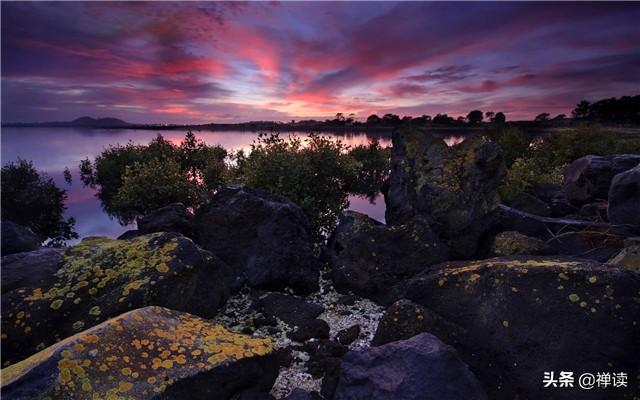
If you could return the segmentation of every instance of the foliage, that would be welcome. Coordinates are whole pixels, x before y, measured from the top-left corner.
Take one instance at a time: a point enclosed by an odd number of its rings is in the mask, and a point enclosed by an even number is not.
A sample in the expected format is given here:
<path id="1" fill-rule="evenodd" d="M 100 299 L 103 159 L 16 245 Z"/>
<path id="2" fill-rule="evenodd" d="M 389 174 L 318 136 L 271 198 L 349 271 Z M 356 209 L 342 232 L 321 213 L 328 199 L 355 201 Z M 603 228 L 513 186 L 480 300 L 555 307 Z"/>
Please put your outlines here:
<path id="1" fill-rule="evenodd" d="M 225 160 L 227 153 L 221 146 L 210 146 L 197 139 L 192 132 L 188 132 L 180 145 L 176 146 L 159 135 L 146 146 L 130 142 L 125 145 L 119 145 L 111 146 L 105 150 L 92 162 L 88 159 L 82 160 L 80 164 L 80 178 L 85 185 L 97 188 L 97 196 L 101 201 L 103 207 L 108 214 L 119 219 L 121 223 L 131 222 L 136 216 L 141 215 L 153 210 L 153 208 L 144 209 L 140 207 L 146 204 L 157 204 L 148 200 L 144 201 L 127 203 L 121 195 L 117 206 L 114 206 L 114 199 L 123 185 L 123 180 L 128 167 L 138 164 L 135 170 L 139 172 L 146 172 L 142 166 L 156 160 L 170 161 L 176 164 L 181 172 L 180 177 L 185 181 L 183 187 L 196 185 L 200 191 L 215 190 L 222 182 L 227 171 Z M 160 177 L 156 183 L 165 182 L 171 182 L 168 176 Z M 126 209 L 125 204 L 130 204 L 132 209 Z M 165 200 L 172 198 L 176 196 L 165 196 Z M 170 188 L 160 189 L 169 192 Z M 159 206 L 169 205 L 168 202 Z M 129 193 L 134 189 L 129 188 Z"/>
<path id="2" fill-rule="evenodd" d="M 353 181 L 355 166 L 351 158 L 346 155 L 347 146 L 338 141 L 334 141 L 324 136 L 312 135 L 305 141 L 296 136 L 291 136 L 287 141 L 276 134 L 261 134 L 251 147 L 251 152 L 247 155 L 241 152 L 236 155 L 236 179 L 250 186 L 261 188 L 284 196 L 301 206 L 308 217 L 313 229 L 315 238 L 319 243 L 332 230 L 340 214 L 348 205 L 347 194 L 348 184 Z"/>
<path id="3" fill-rule="evenodd" d="M 507 202 L 511 202 L 517 198 L 519 194 L 525 192 L 533 187 L 537 184 L 546 183 L 561 184 L 565 165 L 554 166 L 550 166 L 540 159 L 533 157 L 521 157 L 516 158 L 504 177 L 499 190 L 502 199 Z"/>
<path id="4" fill-rule="evenodd" d="M 470 112 L 469 113 L 466 118 L 469 124 L 474 125 L 479 123 L 483 121 L 484 115 L 482 111 L 478 110 L 474 110 Z"/>
<path id="5" fill-rule="evenodd" d="M 170 158 L 155 158 L 145 162 L 134 162 L 133 165 L 127 166 L 122 178 L 122 183 L 112 200 L 111 208 L 122 224 L 132 223 L 136 217 L 172 203 L 180 202 L 189 207 L 198 205 L 201 194 L 201 190 L 195 180 L 188 179 L 186 171 L 174 160 Z"/>
<path id="6" fill-rule="evenodd" d="M 573 118 L 584 119 L 606 122 L 629 123 L 640 122 L 640 95 L 634 96 L 625 96 L 618 98 L 612 98 L 604 99 L 591 103 L 585 100 L 578 103 L 572 113 Z"/>
<path id="7" fill-rule="evenodd" d="M 356 164 L 355 169 L 355 174 L 349 186 L 349 192 L 356 194 L 367 196 L 372 202 L 381 190 L 383 182 L 387 179 L 390 171 L 390 161 L 391 149 L 381 147 L 379 141 L 374 139 L 367 145 L 360 145 L 351 149 L 348 154 Z"/>
<path id="8" fill-rule="evenodd" d="M 510 167 L 517 158 L 527 155 L 530 151 L 530 145 L 531 141 L 530 137 L 519 128 L 511 126 L 506 126 L 499 129 L 489 132 L 489 136 L 500 145 L 507 168 Z"/>
<path id="9" fill-rule="evenodd" d="M 74 230 L 75 220 L 71 218 L 65 219 L 64 214 L 66 208 L 64 204 L 67 198 L 67 192 L 57 187 L 52 179 L 44 174 L 39 174 L 31 162 L 19 159 L 15 162 L 11 162 L 2 167 L 1 176 L 2 204 L 1 202 L 2 218 L 28 227 L 43 239 L 51 239 L 51 245 L 61 245 L 67 240 L 77 238 L 77 234 Z"/>

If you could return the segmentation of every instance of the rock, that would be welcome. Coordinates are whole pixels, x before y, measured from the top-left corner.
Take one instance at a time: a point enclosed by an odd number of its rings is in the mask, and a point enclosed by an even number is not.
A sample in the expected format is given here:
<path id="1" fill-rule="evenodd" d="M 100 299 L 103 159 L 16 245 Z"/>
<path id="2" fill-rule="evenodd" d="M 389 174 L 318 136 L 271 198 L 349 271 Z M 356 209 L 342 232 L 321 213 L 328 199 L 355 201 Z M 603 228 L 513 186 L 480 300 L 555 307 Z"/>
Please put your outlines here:
<path id="1" fill-rule="evenodd" d="M 182 203 L 174 203 L 154 211 L 145 216 L 138 219 L 137 222 L 138 230 L 141 234 L 145 234 L 159 232 L 178 232 L 188 237 L 192 237 L 193 233 L 193 216 Z"/>
<path id="2" fill-rule="evenodd" d="M 294 388 L 288 396 L 283 399 L 288 400 L 320 400 L 323 398 L 316 392 L 308 392 L 298 388 Z"/>
<path id="3" fill-rule="evenodd" d="M 128 240 L 133 239 L 141 235 L 142 235 L 139 230 L 135 229 L 137 230 L 128 230 L 123 233 L 119 236 L 118 235 L 117 240 Z"/>
<path id="4" fill-rule="evenodd" d="M 640 164 L 640 155 L 634 154 L 624 154 L 620 155 L 601 156 L 589 155 L 582 157 L 574 161 L 566 167 L 564 175 L 563 189 L 570 203 L 578 206 L 598 200 L 605 200 L 608 198 L 609 188 L 613 178 L 617 174 L 630 169 Z"/>
<path id="5" fill-rule="evenodd" d="M 578 211 L 578 215 L 584 218 L 599 221 L 608 221 L 607 212 L 608 207 L 608 203 L 604 201 L 597 202 L 589 203 L 583 205 Z"/>
<path id="6" fill-rule="evenodd" d="M 16 253 L 30 251 L 38 249 L 41 245 L 42 241 L 35 233 L 28 228 L 10 221 L 0 221 L 1 233 L 1 243 L 0 247 L 2 256 L 8 255 Z"/>
<path id="7" fill-rule="evenodd" d="M 581 231 L 569 231 L 561 233 L 547 241 L 550 251 L 546 254 L 553 254 L 572 257 L 576 257 L 604 262 L 619 253 L 623 246 L 623 236 L 611 230 L 603 229 L 589 229 Z"/>
<path id="8" fill-rule="evenodd" d="M 276 317 L 291 326 L 300 325 L 309 320 L 313 320 L 324 311 L 324 306 L 314 303 L 312 303 L 301 297 L 288 295 L 277 293 L 270 293 L 259 300 L 263 313 L 268 317 Z"/>
<path id="9" fill-rule="evenodd" d="M 104 322 L 88 330 L 76 334 L 20 362 L 2 370 L 2 399 L 39 399 L 43 398 L 104 399 L 113 398 L 158 399 L 228 399 L 242 390 L 252 388 L 267 393 L 279 372 L 270 339 L 253 338 L 233 333 L 222 327 L 195 316 L 158 307 L 147 307 L 129 312 Z"/>
<path id="10" fill-rule="evenodd" d="M 359 399 L 420 400 L 458 399 L 463 400 L 483 399 L 487 398 L 480 384 L 468 368 L 460 359 L 453 348 L 443 343 L 433 335 L 423 333 L 410 339 L 391 343 L 361 351 L 351 351 L 343 357 L 338 385 L 333 400 Z"/>
<path id="11" fill-rule="evenodd" d="M 613 224 L 628 225 L 632 231 L 640 232 L 640 164 L 636 167 L 618 174 L 613 177 L 609 192 L 608 218 Z M 640 154 L 638 158 L 640 161 Z"/>
<path id="12" fill-rule="evenodd" d="M 551 216 L 551 207 L 546 203 L 540 199 L 529 193 L 524 192 L 519 195 L 509 205 L 515 208 L 532 214 L 541 216 L 546 217 Z"/>
<path id="13" fill-rule="evenodd" d="M 392 285 L 410 277 L 431 264 L 436 264 L 447 259 L 447 250 L 423 218 L 418 217 L 401 225 L 389 227 L 360 213 L 348 211 L 343 215 L 337 228 L 329 241 L 332 269 L 331 275 L 337 289 L 344 291 L 350 290 L 359 295 L 378 301 L 382 300 Z"/>
<path id="14" fill-rule="evenodd" d="M 290 332 L 286 335 L 292 340 L 301 343 L 313 338 L 324 339 L 329 339 L 330 328 L 328 324 L 323 320 L 319 319 L 304 320 L 293 332 Z"/>
<path id="15" fill-rule="evenodd" d="M 394 341 L 401 340 L 405 340 L 424 332 L 428 331 L 429 324 L 425 318 L 426 310 L 422 306 L 405 299 L 401 299 L 394 303 L 386 309 L 382 317 L 379 322 L 375 335 L 372 341 L 372 346 L 379 346 Z"/>
<path id="16" fill-rule="evenodd" d="M 55 281 L 55 274 L 62 264 L 65 249 L 44 247 L 37 250 L 26 252 L 17 253 L 2 257 L 1 266 L 2 277 L 1 282 L 1 292 L 6 293 L 19 288 L 32 288 L 46 286 Z"/>
<path id="17" fill-rule="evenodd" d="M 446 263 L 421 273 L 399 287 L 398 298 L 406 298 L 436 313 L 461 329 L 450 344 L 455 346 L 463 360 L 471 366 L 492 399 L 547 398 L 549 393 L 540 384 L 544 371 L 597 371 L 602 370 L 637 371 L 640 365 L 637 355 L 640 350 L 640 329 L 636 321 L 640 308 L 637 298 L 640 288 L 640 277 L 638 273 L 581 259 L 530 256 L 496 258 L 488 260 Z M 601 399 L 601 394 L 576 388 L 554 392 L 554 399 Z M 616 395 L 631 393 L 633 389 L 620 388 Z M 490 357 L 478 356 L 487 353 Z"/>
<path id="18" fill-rule="evenodd" d="M 548 248 L 542 240 L 532 237 L 527 236 L 515 231 L 505 231 L 496 235 L 491 246 L 491 251 L 492 255 L 497 256 L 524 255 L 541 255 L 549 252 Z"/>
<path id="19" fill-rule="evenodd" d="M 177 310 L 190 312 L 208 318 L 213 317 L 229 295 L 230 272 L 228 267 L 208 252 L 201 250 L 190 240 L 177 233 L 156 233 L 125 241 L 94 237 L 85 239 L 65 252 L 62 263 L 54 277 L 41 287 L 21 287 L 2 294 L 2 358 L 4 365 L 14 363 L 62 339 L 130 310 L 150 305 L 166 306 Z"/>
<path id="20" fill-rule="evenodd" d="M 196 242 L 206 249 L 211 251 L 232 267 L 236 273 L 252 287 L 273 290 L 281 290 L 288 286 L 298 294 L 308 294 L 318 289 L 318 284 L 320 264 L 314 254 L 314 247 L 309 223 L 301 208 L 284 197 L 245 187 L 228 186 L 219 190 L 211 199 L 209 204 L 197 211 L 195 218 L 195 230 Z"/>
<path id="21" fill-rule="evenodd" d="M 324 375 L 322 379 L 321 389 L 320 393 L 324 399 L 333 399 L 335 392 L 337 388 L 340 376 L 341 363 L 341 359 L 335 358 L 328 362 L 327 363 L 328 368 L 325 371 Z"/>
<path id="22" fill-rule="evenodd" d="M 354 342 L 354 341 L 358 339 L 361 330 L 360 325 L 357 324 L 345 329 L 339 331 L 336 335 L 336 340 L 341 344 L 347 346 Z"/>
<path id="23" fill-rule="evenodd" d="M 391 225 L 400 225 L 419 215 L 425 217 L 431 227 L 447 245 L 452 257 L 458 259 L 468 258 L 475 253 L 480 236 L 484 233 L 485 220 L 499 204 L 497 190 L 505 170 L 501 149 L 497 144 L 479 139 L 470 139 L 452 147 L 448 147 L 443 140 L 420 130 L 409 128 L 401 128 L 393 133 L 393 144 L 392 167 L 388 187 L 385 193 L 386 211 L 386 221 Z"/>
<path id="24" fill-rule="evenodd" d="M 640 243 L 636 244 L 631 241 L 625 241 L 625 247 L 614 257 L 608 260 L 607 264 L 613 265 L 617 267 L 624 268 L 636 272 L 640 272 Z"/>

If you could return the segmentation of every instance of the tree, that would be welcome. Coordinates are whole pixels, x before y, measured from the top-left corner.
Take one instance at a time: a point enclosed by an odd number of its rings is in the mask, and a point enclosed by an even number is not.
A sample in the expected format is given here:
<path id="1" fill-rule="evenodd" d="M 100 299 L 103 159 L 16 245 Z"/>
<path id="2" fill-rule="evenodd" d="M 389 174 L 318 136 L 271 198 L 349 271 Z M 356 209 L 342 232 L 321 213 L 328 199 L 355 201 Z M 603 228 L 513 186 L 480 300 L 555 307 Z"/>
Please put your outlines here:
<path id="1" fill-rule="evenodd" d="M 154 158 L 146 162 L 137 162 L 127 167 L 122 179 L 122 185 L 118 189 L 113 199 L 111 207 L 118 216 L 119 220 L 124 223 L 129 223 L 134 221 L 136 217 L 142 216 L 151 211 L 173 203 L 180 202 L 189 208 L 199 203 L 201 193 L 197 183 L 188 177 L 186 172 L 174 159 L 162 159 Z"/>
<path id="2" fill-rule="evenodd" d="M 467 115 L 466 119 L 470 125 L 475 125 L 483 121 L 483 115 L 482 111 L 478 110 L 473 110 Z"/>
<path id="3" fill-rule="evenodd" d="M 372 114 L 367 118 L 366 123 L 369 125 L 377 125 L 381 124 L 382 119 L 378 116 L 376 114 Z"/>
<path id="4" fill-rule="evenodd" d="M 572 114 L 573 118 L 580 119 L 584 119 L 589 117 L 590 113 L 590 106 L 591 106 L 590 102 L 586 101 L 587 100 L 582 100 L 582 101 L 578 103 L 572 112 Z"/>
<path id="5" fill-rule="evenodd" d="M 489 112 L 485 112 L 485 118 L 486 118 L 491 121 L 492 121 L 495 115 L 495 113 L 491 111 L 487 111 Z"/>
<path id="6" fill-rule="evenodd" d="M 39 174 L 31 162 L 19 159 L 15 162 L 9 163 L 2 167 L 1 176 L 1 182 L 2 200 L 1 204 L 2 218 L 28 227 L 43 240 L 50 239 L 52 245 L 59 245 L 78 236 L 74 230 L 75 220 L 71 218 L 65 219 L 64 214 L 66 210 L 65 202 L 67 198 L 66 190 L 59 189 L 51 178 L 44 174 Z"/>
<path id="7" fill-rule="evenodd" d="M 450 124 L 453 120 L 453 118 L 448 116 L 447 114 L 438 114 L 433 118 L 432 122 L 435 124 Z"/>
<path id="8" fill-rule="evenodd" d="M 566 114 L 559 114 L 552 119 L 554 121 L 562 121 L 566 119 Z"/>
<path id="9" fill-rule="evenodd" d="M 540 113 L 542 114 L 538 114 L 534 119 L 535 122 L 547 122 L 549 119 L 550 114 L 548 113 Z"/>
<path id="10" fill-rule="evenodd" d="M 240 153 L 235 156 L 236 166 L 235 175 L 239 181 L 253 187 L 258 187 L 287 197 L 302 208 L 310 221 L 316 242 L 321 243 L 334 228 L 341 213 L 348 205 L 348 185 L 353 182 L 356 165 L 346 153 L 347 146 L 338 140 L 333 140 L 323 136 L 311 135 L 304 141 L 295 135 L 286 140 L 275 134 L 260 134 L 249 154 Z"/>
<path id="11" fill-rule="evenodd" d="M 359 145 L 349 150 L 348 155 L 357 164 L 353 181 L 349 182 L 348 189 L 350 193 L 367 196 L 370 201 L 373 201 L 381 191 L 383 183 L 388 177 L 390 170 L 390 163 L 391 149 L 382 147 L 377 139 L 371 139 L 368 145 Z"/>
<path id="12" fill-rule="evenodd" d="M 382 117 L 382 122 L 386 125 L 396 126 L 400 124 L 401 120 L 399 116 L 394 114 L 388 113 Z"/>
<path id="13" fill-rule="evenodd" d="M 506 121 L 506 117 L 504 113 L 502 112 L 497 112 L 491 120 L 491 122 L 495 123 L 496 124 L 504 124 Z"/>

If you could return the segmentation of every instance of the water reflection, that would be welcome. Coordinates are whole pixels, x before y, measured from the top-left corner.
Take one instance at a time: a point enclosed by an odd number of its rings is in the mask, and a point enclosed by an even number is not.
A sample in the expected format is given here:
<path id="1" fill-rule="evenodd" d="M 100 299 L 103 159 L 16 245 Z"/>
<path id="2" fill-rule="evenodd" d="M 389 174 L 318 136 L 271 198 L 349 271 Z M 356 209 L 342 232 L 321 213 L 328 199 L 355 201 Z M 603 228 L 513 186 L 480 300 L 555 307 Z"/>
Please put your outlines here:
<path id="1" fill-rule="evenodd" d="M 95 191 L 82 185 L 79 179 L 78 165 L 80 160 L 88 157 L 92 159 L 110 145 L 127 143 L 146 144 L 160 132 L 149 130 L 112 130 L 65 128 L 1 128 L 1 147 L 2 164 L 21 158 L 33 161 L 35 168 L 51 176 L 58 186 L 69 191 L 67 216 L 76 218 L 76 230 L 80 236 L 103 235 L 114 237 L 133 227 L 123 227 L 104 213 L 98 200 L 94 197 Z M 196 136 L 211 145 L 218 144 L 229 150 L 248 150 L 258 133 L 246 131 L 195 131 Z M 350 196 L 350 209 L 366 213 L 377 220 L 384 221 L 385 204 L 382 196 L 378 196 L 373 203 L 366 198 Z M 347 145 L 354 146 L 368 143 L 371 138 L 377 138 L 382 146 L 391 146 L 391 140 L 389 135 L 357 133 L 323 133 L 323 135 L 337 138 Z M 161 131 L 162 136 L 174 143 L 180 143 L 184 137 L 185 131 Z M 448 135 L 443 137 L 447 144 L 451 146 L 464 140 L 465 135 Z M 70 186 L 64 181 L 63 174 L 65 167 L 71 169 L 73 180 Z M 308 135 L 303 132 L 281 133 L 281 135 L 297 134 L 302 137 Z"/>

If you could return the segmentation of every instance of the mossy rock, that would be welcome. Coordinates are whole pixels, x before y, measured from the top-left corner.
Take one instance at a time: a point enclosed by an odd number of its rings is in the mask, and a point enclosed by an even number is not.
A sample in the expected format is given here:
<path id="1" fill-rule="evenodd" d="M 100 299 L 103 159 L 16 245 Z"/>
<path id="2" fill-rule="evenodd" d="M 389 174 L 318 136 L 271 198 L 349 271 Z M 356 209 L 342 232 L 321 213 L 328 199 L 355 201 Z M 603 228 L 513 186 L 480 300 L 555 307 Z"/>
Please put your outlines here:
<path id="1" fill-rule="evenodd" d="M 248 386 L 268 391 L 277 376 L 278 366 L 271 340 L 251 337 L 231 332 L 221 326 L 192 315 L 159 307 L 147 307 L 131 311 L 106 321 L 88 330 L 76 334 L 20 362 L 2 370 L 2 395 L 4 399 L 184 399 L 226 399 Z"/>
<path id="2" fill-rule="evenodd" d="M 127 240 L 118 240 L 94 237 L 85 239 L 79 244 L 68 249 L 64 254 L 61 265 L 46 287 L 20 287 L 2 295 L 2 361 L 4 366 L 17 362 L 58 341 L 130 310 L 150 305 L 159 305 L 208 317 L 213 316 L 229 295 L 230 275 L 229 268 L 208 252 L 200 249 L 190 240 L 177 233 L 158 233 Z"/>
<path id="3" fill-rule="evenodd" d="M 623 268 L 618 268 L 587 260 L 574 258 L 522 256 L 518 257 L 504 257 L 475 261 L 445 263 L 417 275 L 398 288 L 397 298 L 406 298 L 437 314 L 457 328 L 450 336 L 456 339 L 450 343 L 445 336 L 440 338 L 452 345 L 477 374 L 492 399 L 524 398 L 529 399 L 548 398 L 548 391 L 540 384 L 544 371 L 572 371 L 576 373 L 599 371 L 626 372 L 630 378 L 640 372 L 640 291 L 640 274 Z M 575 387 L 555 391 L 553 397 L 559 399 L 601 399 L 602 391 L 588 391 Z M 636 387 L 631 381 L 628 388 L 616 388 L 615 398 L 630 398 Z"/>
<path id="4" fill-rule="evenodd" d="M 516 231 L 505 231 L 497 234 L 492 242 L 491 253 L 496 256 L 529 255 L 541 255 L 549 252 L 548 246 L 540 239 L 524 235 Z"/>
<path id="5" fill-rule="evenodd" d="M 500 202 L 497 189 L 505 170 L 501 149 L 496 143 L 486 141 L 481 138 L 470 138 L 459 144 L 449 148 L 443 140 L 421 130 L 406 126 L 393 133 L 393 146 L 392 167 L 388 188 L 385 194 L 385 201 L 387 205 L 386 220 L 390 225 L 400 225 L 419 215 L 425 217 L 433 229 L 446 242 L 453 257 L 459 259 L 469 258 L 475 253 L 479 238 L 483 234 L 487 219 Z"/>

